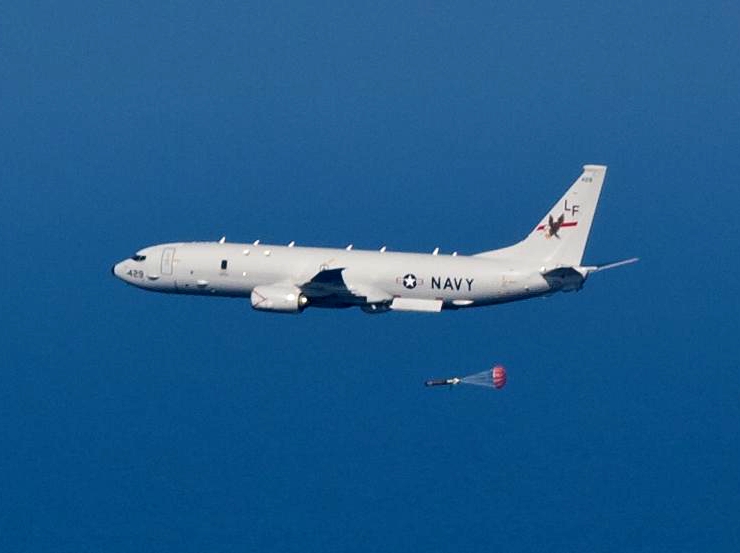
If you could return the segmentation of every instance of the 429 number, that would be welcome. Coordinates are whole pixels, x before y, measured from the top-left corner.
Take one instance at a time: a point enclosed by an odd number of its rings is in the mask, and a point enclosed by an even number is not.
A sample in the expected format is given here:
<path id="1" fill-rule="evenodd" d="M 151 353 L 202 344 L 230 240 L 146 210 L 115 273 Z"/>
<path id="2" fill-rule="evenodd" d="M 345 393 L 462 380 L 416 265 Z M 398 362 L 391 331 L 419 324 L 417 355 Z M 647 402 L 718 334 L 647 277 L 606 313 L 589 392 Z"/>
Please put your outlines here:
<path id="1" fill-rule="evenodd" d="M 143 279 L 144 275 L 143 271 L 141 270 L 129 270 L 126 274 L 131 277 L 134 278 Z"/>

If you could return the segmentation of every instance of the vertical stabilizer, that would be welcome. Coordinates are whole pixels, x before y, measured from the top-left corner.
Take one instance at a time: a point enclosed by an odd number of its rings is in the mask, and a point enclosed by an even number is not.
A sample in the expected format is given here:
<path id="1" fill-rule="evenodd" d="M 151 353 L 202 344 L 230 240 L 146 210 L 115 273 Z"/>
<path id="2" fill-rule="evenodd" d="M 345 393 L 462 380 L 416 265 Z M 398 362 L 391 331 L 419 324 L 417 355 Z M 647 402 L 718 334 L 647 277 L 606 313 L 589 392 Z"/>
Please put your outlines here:
<path id="1" fill-rule="evenodd" d="M 602 165 L 585 165 L 582 173 L 565 194 L 547 213 L 524 240 L 512 246 L 498 250 L 484 252 L 478 255 L 484 257 L 514 258 L 535 262 L 543 266 L 580 266 L 607 168 Z"/>

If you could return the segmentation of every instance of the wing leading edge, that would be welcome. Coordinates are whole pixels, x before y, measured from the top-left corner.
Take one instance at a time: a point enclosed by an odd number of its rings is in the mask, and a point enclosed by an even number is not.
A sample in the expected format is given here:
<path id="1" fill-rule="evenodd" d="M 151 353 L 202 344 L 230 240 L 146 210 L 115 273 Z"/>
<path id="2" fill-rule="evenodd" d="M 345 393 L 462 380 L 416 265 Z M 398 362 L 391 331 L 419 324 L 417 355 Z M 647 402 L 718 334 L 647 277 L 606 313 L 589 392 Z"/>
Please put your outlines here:
<path id="1" fill-rule="evenodd" d="M 336 268 L 321 270 L 307 282 L 299 286 L 303 295 L 308 299 L 309 303 L 317 307 L 342 307 L 359 306 L 367 313 L 383 313 L 391 310 L 398 311 L 439 312 L 442 308 L 442 301 L 416 298 L 405 298 L 392 295 L 373 286 L 358 282 L 347 282 L 344 272 L 347 268 Z"/>

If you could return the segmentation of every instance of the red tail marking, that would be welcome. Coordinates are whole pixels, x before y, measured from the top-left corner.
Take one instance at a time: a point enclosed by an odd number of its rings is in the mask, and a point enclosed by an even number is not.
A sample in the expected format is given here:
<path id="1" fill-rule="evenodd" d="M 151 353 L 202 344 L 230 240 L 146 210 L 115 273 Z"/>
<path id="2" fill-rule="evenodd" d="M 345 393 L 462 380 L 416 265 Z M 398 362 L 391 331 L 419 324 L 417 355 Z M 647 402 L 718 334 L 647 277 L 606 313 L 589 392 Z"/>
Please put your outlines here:
<path id="1" fill-rule="evenodd" d="M 578 222 L 577 221 L 573 221 L 571 222 L 565 222 L 560 225 L 560 228 L 577 226 Z M 544 230 L 546 227 L 546 225 L 540 225 L 534 230 Z"/>

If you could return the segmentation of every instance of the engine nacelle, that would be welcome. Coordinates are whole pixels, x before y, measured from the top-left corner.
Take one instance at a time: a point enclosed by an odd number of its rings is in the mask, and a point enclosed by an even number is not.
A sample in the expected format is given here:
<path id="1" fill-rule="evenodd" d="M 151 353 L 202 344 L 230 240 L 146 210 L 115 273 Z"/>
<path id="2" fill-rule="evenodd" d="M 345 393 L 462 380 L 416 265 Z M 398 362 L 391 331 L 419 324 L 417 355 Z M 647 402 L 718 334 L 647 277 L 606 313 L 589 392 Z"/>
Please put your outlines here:
<path id="1" fill-rule="evenodd" d="M 259 310 L 283 313 L 299 313 L 307 306 L 308 300 L 297 287 L 289 284 L 280 284 L 276 285 L 268 285 L 258 286 L 254 288 L 251 294 L 251 303 L 253 308 Z"/>

